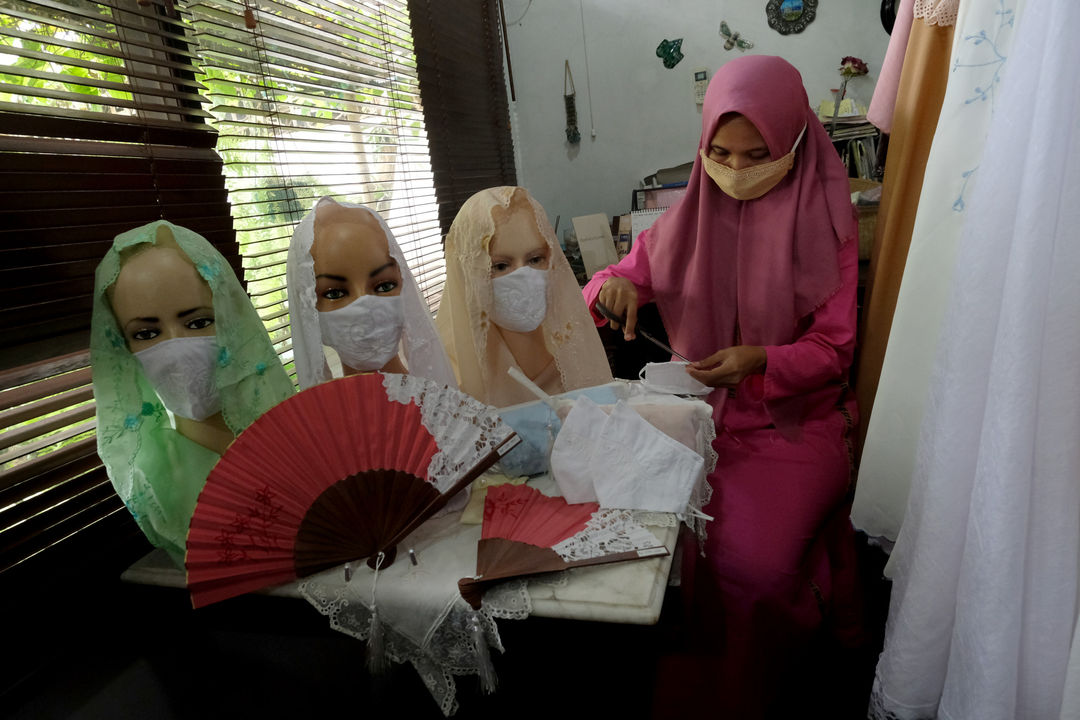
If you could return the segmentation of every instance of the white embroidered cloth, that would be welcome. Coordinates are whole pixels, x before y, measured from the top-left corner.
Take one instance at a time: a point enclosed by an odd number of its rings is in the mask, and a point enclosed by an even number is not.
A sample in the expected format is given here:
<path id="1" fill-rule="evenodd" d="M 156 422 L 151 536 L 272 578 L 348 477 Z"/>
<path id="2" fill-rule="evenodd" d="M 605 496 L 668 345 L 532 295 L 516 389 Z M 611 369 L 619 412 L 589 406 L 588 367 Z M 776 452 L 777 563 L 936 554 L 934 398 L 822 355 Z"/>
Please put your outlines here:
<path id="1" fill-rule="evenodd" d="M 482 527 L 478 525 L 461 525 L 457 513 L 429 520 L 399 546 L 394 564 L 379 571 L 374 594 L 385 634 L 387 656 L 397 663 L 411 662 L 444 715 L 452 715 L 457 709 L 455 676 L 478 674 L 479 665 L 467 624 L 471 609 L 460 596 L 457 580 L 476 574 L 476 549 Z M 346 581 L 341 567 L 309 577 L 300 584 L 300 594 L 329 619 L 332 628 L 364 641 L 370 633 L 371 599 L 375 573 L 364 563 L 355 563 L 351 580 Z M 524 619 L 532 609 L 524 580 L 498 584 L 485 593 L 481 616 L 490 648 L 503 652 L 495 618 Z M 408 551 L 413 548 L 418 564 L 411 564 Z"/>

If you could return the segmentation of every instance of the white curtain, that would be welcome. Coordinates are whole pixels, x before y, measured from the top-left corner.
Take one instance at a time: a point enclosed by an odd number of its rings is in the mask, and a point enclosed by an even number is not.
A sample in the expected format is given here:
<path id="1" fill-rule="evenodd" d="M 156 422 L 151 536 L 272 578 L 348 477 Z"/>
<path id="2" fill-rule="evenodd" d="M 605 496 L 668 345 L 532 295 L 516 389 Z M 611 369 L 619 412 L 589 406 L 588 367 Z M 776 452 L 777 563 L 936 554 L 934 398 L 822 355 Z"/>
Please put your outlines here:
<path id="1" fill-rule="evenodd" d="M 1008 70 L 1016 26 L 1025 0 L 995 0 L 991 2 L 962 2 L 959 8 L 947 86 L 928 162 L 902 281 L 862 454 L 852 514 L 853 525 L 873 537 L 895 542 L 904 517 L 930 378 L 955 265 L 955 252 L 973 189 L 982 174 L 979 167 L 991 118 L 999 103 L 1000 79 Z"/>
<path id="2" fill-rule="evenodd" d="M 1080 62 L 1080 4 L 1075 0 L 1040 0 L 1026 6 L 990 130 L 956 254 L 956 273 L 932 373 L 907 512 L 892 558 L 894 584 L 884 650 L 878 666 L 871 708 L 873 717 L 996 720 L 1057 718 L 1061 715 L 1076 615 L 1080 540 L 1080 155 L 1080 100 L 1075 73 Z"/>

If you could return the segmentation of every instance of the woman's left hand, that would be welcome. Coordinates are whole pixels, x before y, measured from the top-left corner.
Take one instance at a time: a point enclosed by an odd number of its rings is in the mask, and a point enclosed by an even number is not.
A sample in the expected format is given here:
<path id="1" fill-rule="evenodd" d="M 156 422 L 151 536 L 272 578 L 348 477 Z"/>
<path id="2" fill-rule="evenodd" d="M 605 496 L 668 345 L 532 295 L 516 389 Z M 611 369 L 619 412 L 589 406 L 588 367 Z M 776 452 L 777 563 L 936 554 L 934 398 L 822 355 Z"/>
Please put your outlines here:
<path id="1" fill-rule="evenodd" d="M 762 372 L 766 366 L 767 355 L 764 347 L 740 345 L 720 350 L 704 359 L 690 364 L 687 368 L 687 372 L 698 381 L 710 387 L 734 387 L 749 375 Z"/>

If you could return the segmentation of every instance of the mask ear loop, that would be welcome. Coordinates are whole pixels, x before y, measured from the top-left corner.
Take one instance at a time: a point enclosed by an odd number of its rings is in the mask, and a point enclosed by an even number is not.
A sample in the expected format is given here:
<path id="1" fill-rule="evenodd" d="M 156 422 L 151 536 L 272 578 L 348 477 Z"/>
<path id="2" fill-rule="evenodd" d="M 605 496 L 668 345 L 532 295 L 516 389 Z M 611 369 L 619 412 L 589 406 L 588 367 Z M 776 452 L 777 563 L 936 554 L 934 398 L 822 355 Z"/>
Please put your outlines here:
<path id="1" fill-rule="evenodd" d="M 568 405 L 568 401 L 560 401 L 543 390 L 531 380 L 518 368 L 514 366 L 510 366 L 507 371 L 510 376 L 548 406 L 552 412 L 546 427 L 548 441 L 546 455 L 549 468 L 551 455 L 557 432 L 555 425 L 558 420 L 558 411 L 561 405 Z"/>
<path id="2" fill-rule="evenodd" d="M 790 153 L 792 153 L 796 150 L 804 135 L 808 126 L 806 123 L 803 128 L 800 132 L 793 145 Z"/>

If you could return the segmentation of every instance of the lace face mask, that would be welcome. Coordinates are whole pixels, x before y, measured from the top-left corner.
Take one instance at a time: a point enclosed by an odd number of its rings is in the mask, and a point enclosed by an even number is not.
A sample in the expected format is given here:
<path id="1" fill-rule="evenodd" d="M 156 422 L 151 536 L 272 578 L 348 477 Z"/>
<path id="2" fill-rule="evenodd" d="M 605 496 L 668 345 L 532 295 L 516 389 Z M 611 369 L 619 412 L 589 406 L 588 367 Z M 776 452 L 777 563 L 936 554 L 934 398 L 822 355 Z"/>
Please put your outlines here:
<path id="1" fill-rule="evenodd" d="M 541 325 L 547 313 L 547 289 L 548 271 L 525 266 L 505 275 L 492 279 L 493 298 L 492 321 L 501 328 L 516 332 L 531 332 Z"/>
<path id="2" fill-rule="evenodd" d="M 221 410 L 221 402 L 215 378 L 218 350 L 215 336 L 175 337 L 134 354 L 141 364 L 147 379 L 167 409 L 175 415 L 197 421 L 203 421 Z"/>
<path id="3" fill-rule="evenodd" d="M 397 354 L 404 324 L 404 310 L 401 296 L 363 295 L 345 307 L 331 311 L 318 313 L 323 342 L 338 352 L 343 364 L 356 370 L 367 371 L 379 370 Z"/>
<path id="4" fill-rule="evenodd" d="M 780 182 L 794 165 L 794 153 L 806 130 L 805 125 L 789 153 L 774 161 L 737 170 L 710 159 L 704 149 L 698 151 L 706 172 L 724 193 L 737 200 L 749 200 L 758 198 L 765 194 Z"/>
<path id="5" fill-rule="evenodd" d="M 551 460 L 552 472 L 561 491 L 568 502 L 597 501 L 601 507 L 633 509 L 684 514 L 688 512 L 688 502 L 694 487 L 704 480 L 704 460 L 701 455 L 652 426 L 625 401 L 619 401 L 608 415 L 588 397 L 580 396 L 567 417 L 553 447 Z"/>

